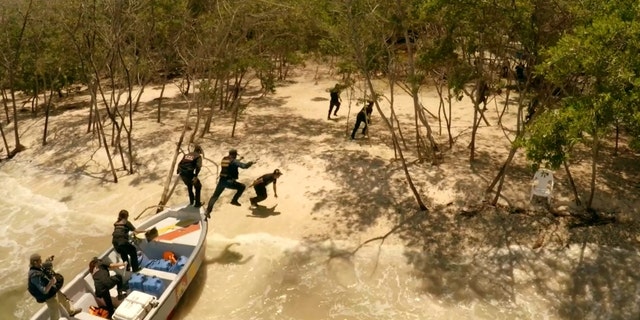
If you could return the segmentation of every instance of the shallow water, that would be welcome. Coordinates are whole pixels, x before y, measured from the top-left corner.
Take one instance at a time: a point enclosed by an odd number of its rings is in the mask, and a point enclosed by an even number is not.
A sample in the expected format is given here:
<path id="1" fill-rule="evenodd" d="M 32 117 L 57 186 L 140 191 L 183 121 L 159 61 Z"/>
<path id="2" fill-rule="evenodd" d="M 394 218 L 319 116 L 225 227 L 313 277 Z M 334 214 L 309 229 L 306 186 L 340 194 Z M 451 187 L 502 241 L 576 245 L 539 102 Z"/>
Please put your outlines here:
<path id="1" fill-rule="evenodd" d="M 217 234 L 214 228 L 209 231 L 205 264 L 184 296 L 175 314 L 175 319 L 339 319 L 343 320 L 424 319 L 637 319 L 640 314 L 637 298 L 640 294 L 640 275 L 636 267 L 640 262 L 637 253 L 617 249 L 591 246 L 574 246 L 558 251 L 535 251 L 517 247 L 490 249 L 493 254 L 456 261 L 439 261 L 437 257 L 412 252 L 401 246 L 387 245 L 365 247 L 354 256 L 341 255 L 346 249 L 354 247 L 354 243 L 336 242 L 308 243 L 267 234 L 248 234 L 229 239 Z M 5 257 L 0 265 L 0 311 L 11 319 L 27 319 L 39 306 L 26 291 L 27 260 L 32 251 L 56 255 L 56 268 L 69 279 L 87 265 L 87 259 L 103 251 L 111 239 L 103 228 L 111 223 L 86 212 L 76 212 L 63 202 L 43 196 L 21 185 L 20 180 L 0 171 L 0 206 L 5 223 L 0 228 L 0 254 Z"/>

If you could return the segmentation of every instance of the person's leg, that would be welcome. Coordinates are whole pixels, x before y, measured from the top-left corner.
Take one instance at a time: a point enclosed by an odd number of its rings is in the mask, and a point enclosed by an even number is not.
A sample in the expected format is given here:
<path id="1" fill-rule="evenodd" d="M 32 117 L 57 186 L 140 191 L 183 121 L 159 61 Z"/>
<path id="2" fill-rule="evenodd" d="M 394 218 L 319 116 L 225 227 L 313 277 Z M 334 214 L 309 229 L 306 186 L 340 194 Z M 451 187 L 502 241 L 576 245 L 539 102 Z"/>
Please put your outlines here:
<path id="1" fill-rule="evenodd" d="M 66 310 L 67 314 L 71 316 L 76 314 L 75 310 L 71 305 L 69 301 L 65 295 L 62 292 L 58 291 L 56 295 L 59 305 L 60 305 Z"/>
<path id="2" fill-rule="evenodd" d="M 107 310 L 109 314 L 109 319 L 112 317 L 115 311 L 115 308 L 113 304 L 112 298 L 108 290 L 104 292 L 102 292 L 98 295 L 99 294 L 95 294 L 104 301 L 105 305 L 105 310 Z"/>
<path id="3" fill-rule="evenodd" d="M 351 139 L 355 139 L 355 135 L 362 121 L 360 117 L 358 116 L 353 130 L 351 134 Z"/>
<path id="4" fill-rule="evenodd" d="M 196 180 L 196 181 L 193 185 L 195 189 L 195 198 L 194 207 L 198 207 L 202 206 L 201 199 L 201 191 L 202 185 L 200 181 L 201 180 Z"/>
<path id="5" fill-rule="evenodd" d="M 140 267 L 139 268 L 139 263 L 137 257 L 137 252 L 136 248 L 132 244 L 128 243 L 122 246 L 122 250 L 125 252 L 127 257 L 132 271 L 135 272 L 139 271 Z"/>
<path id="6" fill-rule="evenodd" d="M 60 305 L 56 296 L 54 296 L 49 299 L 45 301 L 47 305 L 48 308 L 49 318 L 53 320 L 57 320 L 60 318 L 60 314 L 59 309 Z"/>
<path id="7" fill-rule="evenodd" d="M 330 119 L 331 114 L 334 106 L 334 102 L 332 101 L 330 101 L 330 103 L 328 115 L 327 119 Z"/>
<path id="8" fill-rule="evenodd" d="M 206 213 L 208 217 L 212 211 L 214 205 L 217 200 L 226 187 L 226 185 L 225 181 L 221 180 L 220 180 L 217 185 L 215 190 L 208 202 Z"/>
<path id="9" fill-rule="evenodd" d="M 114 248 L 117 253 L 120 254 L 122 261 L 127 263 L 127 267 L 126 268 L 127 271 L 131 271 L 131 265 L 128 260 L 129 260 L 129 257 L 127 252 L 123 249 L 123 245 L 114 245 Z M 137 261 L 137 256 L 136 259 Z"/>
<path id="10" fill-rule="evenodd" d="M 256 185 L 255 188 L 257 196 L 254 199 L 253 203 L 256 204 L 266 199 L 267 197 L 267 195 L 266 186 L 262 185 Z"/>
<path id="11" fill-rule="evenodd" d="M 192 184 L 193 176 L 184 174 L 186 175 L 181 174 L 180 176 L 185 185 L 186 185 L 189 197 L 190 203 L 192 205 L 194 204 L 194 200 L 193 183 Z"/>
<path id="12" fill-rule="evenodd" d="M 363 120 L 364 126 L 362 130 L 362 134 L 365 135 L 366 135 L 368 127 L 368 122 L 365 120 L 364 122 Z"/>
<path id="13" fill-rule="evenodd" d="M 339 109 L 341 104 L 340 102 L 336 102 L 335 105 L 336 107 L 334 112 L 334 116 L 337 116 L 337 113 Z"/>
<path id="14" fill-rule="evenodd" d="M 244 191 L 246 187 L 245 185 L 239 182 L 235 181 L 234 181 L 227 186 L 228 188 L 236 190 L 236 192 L 232 199 L 231 204 L 233 204 L 239 206 L 240 204 L 238 201 L 239 197 L 240 198 Z"/>

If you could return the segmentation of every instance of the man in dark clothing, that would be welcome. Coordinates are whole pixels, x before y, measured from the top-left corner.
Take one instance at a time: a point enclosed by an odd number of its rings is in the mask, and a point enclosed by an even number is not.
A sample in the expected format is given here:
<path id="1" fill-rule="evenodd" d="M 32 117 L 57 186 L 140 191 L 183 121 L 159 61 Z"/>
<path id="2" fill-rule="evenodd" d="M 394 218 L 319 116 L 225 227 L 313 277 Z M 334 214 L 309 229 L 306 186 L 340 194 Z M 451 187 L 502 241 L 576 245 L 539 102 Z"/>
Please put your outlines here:
<path id="1" fill-rule="evenodd" d="M 256 193 L 256 197 L 250 198 L 251 205 L 256 206 L 260 202 L 267 198 L 267 193 L 266 186 L 273 182 L 273 187 L 274 195 L 277 199 L 277 188 L 276 190 L 277 179 L 282 175 L 281 170 L 277 169 L 272 173 L 266 174 L 255 180 L 249 187 L 253 186 Z"/>
<path id="2" fill-rule="evenodd" d="M 364 127 L 362 130 L 362 135 L 366 134 L 367 129 L 370 122 L 370 118 L 373 110 L 373 106 L 374 102 L 372 101 L 368 101 L 368 103 L 357 115 L 356 122 L 353 130 L 351 135 L 351 139 L 355 139 L 355 135 L 360 126 L 361 123 L 364 123 Z"/>
<path id="3" fill-rule="evenodd" d="M 44 264 L 40 255 L 36 253 L 30 256 L 30 268 L 28 274 L 28 292 L 34 297 L 38 303 L 46 303 L 49 311 L 49 318 L 56 320 L 60 318 L 60 313 L 59 309 L 61 305 L 67 312 L 72 317 L 83 310 L 79 308 L 72 308 L 68 299 L 61 291 L 62 283 L 59 283 L 52 268 L 53 255 L 46 260 L 51 266 L 47 269 L 43 266 Z"/>
<path id="4" fill-rule="evenodd" d="M 342 99 L 341 100 L 340 93 L 340 85 L 336 84 L 333 89 L 330 90 L 330 105 L 328 115 L 328 120 L 331 119 L 331 115 L 334 105 L 335 107 L 334 116 L 337 116 L 337 113 L 340 107 Z"/>
<path id="5" fill-rule="evenodd" d="M 129 232 L 140 233 L 144 233 L 144 230 L 137 230 L 128 220 L 129 214 L 127 210 L 121 210 L 118 215 L 118 219 L 114 224 L 114 230 L 112 234 L 112 244 L 114 248 L 120 255 L 123 261 L 129 263 L 126 270 L 133 270 L 133 272 L 137 272 L 139 268 L 136 249 L 129 241 Z"/>
<path id="6" fill-rule="evenodd" d="M 231 203 L 232 205 L 241 206 L 238 200 L 244 191 L 246 187 L 245 185 L 237 181 L 239 175 L 238 168 L 246 169 L 252 166 L 255 162 L 251 161 L 246 163 L 240 162 L 237 158 L 238 154 L 236 149 L 230 149 L 228 156 L 223 157 L 221 164 L 221 168 L 219 180 L 215 190 L 208 203 L 205 217 L 210 218 L 210 214 L 216 201 L 224 190 L 228 188 L 236 190 L 236 192 L 232 199 Z"/>
<path id="7" fill-rule="evenodd" d="M 122 276 L 118 274 L 111 276 L 109 270 L 127 266 L 127 263 L 108 263 L 94 256 L 89 265 L 89 271 L 92 275 L 93 281 L 94 279 L 95 293 L 96 297 L 101 298 L 105 304 L 105 309 L 109 312 L 109 316 L 113 316 L 115 309 L 109 290 L 115 286 L 118 293 L 117 300 L 123 300 L 126 293 L 126 288 Z"/>
<path id="8" fill-rule="evenodd" d="M 193 152 L 186 154 L 182 159 L 178 165 L 177 173 L 179 174 L 182 180 L 187 187 L 189 196 L 190 204 L 196 207 L 200 207 L 202 204 L 200 200 L 201 190 L 202 186 L 197 176 L 198 176 L 202 166 L 202 161 L 203 149 L 198 145 L 196 145 Z M 195 188 L 195 194 L 193 193 Z"/>

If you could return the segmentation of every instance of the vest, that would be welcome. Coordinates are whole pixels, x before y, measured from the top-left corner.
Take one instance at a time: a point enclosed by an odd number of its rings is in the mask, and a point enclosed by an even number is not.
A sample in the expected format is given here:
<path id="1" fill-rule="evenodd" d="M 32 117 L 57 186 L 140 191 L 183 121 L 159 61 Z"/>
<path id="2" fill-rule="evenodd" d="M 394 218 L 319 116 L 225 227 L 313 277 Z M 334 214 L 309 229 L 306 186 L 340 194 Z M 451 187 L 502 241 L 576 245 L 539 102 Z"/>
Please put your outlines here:
<path id="1" fill-rule="evenodd" d="M 128 243 L 129 237 L 129 229 L 126 225 L 127 220 L 120 220 L 115 223 L 114 224 L 114 230 L 112 234 L 112 244 L 115 246 L 119 246 Z"/>
<path id="2" fill-rule="evenodd" d="M 238 174 L 239 176 L 237 165 L 233 164 L 233 160 L 228 156 L 224 156 L 221 162 L 221 167 L 220 178 L 223 179 L 229 180 L 230 179 L 238 179 Z"/>
<path id="3" fill-rule="evenodd" d="M 183 157 L 178 166 L 178 174 L 193 174 L 194 170 L 196 170 L 198 161 L 199 157 L 200 159 L 200 154 L 196 152 L 191 152 Z"/>
<path id="4" fill-rule="evenodd" d="M 40 268 L 35 267 L 31 266 L 29 271 L 28 280 L 28 290 L 31 295 L 35 298 L 38 303 L 42 303 L 54 296 L 57 292 L 57 288 L 55 286 L 51 287 L 48 293 L 42 293 L 38 287 L 31 282 L 32 278 L 37 278 L 41 285 L 45 288 L 48 284 L 49 280 L 45 275 Z"/>

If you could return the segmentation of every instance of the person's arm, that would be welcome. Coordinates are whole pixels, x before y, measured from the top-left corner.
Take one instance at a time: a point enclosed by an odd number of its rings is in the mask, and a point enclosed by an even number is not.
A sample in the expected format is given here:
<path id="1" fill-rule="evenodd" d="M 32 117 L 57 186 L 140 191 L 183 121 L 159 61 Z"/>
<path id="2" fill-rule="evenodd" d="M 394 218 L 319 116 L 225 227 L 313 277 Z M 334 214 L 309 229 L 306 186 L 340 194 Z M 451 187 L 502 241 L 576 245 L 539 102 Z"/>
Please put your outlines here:
<path id="1" fill-rule="evenodd" d="M 127 221 L 126 223 L 126 227 L 131 231 L 137 234 L 146 232 L 146 230 L 142 230 L 136 229 L 130 221 Z"/>
<path id="2" fill-rule="evenodd" d="M 195 175 L 194 179 L 197 178 L 198 175 L 201 170 L 202 164 L 202 156 L 199 156 L 196 161 Z"/>
<path id="3" fill-rule="evenodd" d="M 49 282 L 46 286 L 42 286 L 40 280 L 40 279 L 41 278 L 33 276 L 35 277 L 31 277 L 30 282 L 36 286 L 43 294 L 47 294 L 51 288 L 55 285 L 57 281 L 56 281 L 55 277 L 52 277 Z"/>
<path id="4" fill-rule="evenodd" d="M 262 177 L 259 178 L 255 180 L 254 181 L 249 187 L 252 187 L 258 184 L 262 183 Z"/>
<path id="5" fill-rule="evenodd" d="M 277 183 L 277 179 L 275 179 L 273 183 L 273 187 L 274 195 L 277 199 L 277 196 L 278 198 L 276 185 Z"/>
<path id="6" fill-rule="evenodd" d="M 246 163 L 240 162 L 240 161 L 236 159 L 235 161 L 234 159 L 232 163 L 241 168 L 246 169 L 252 166 L 255 163 L 252 161 L 250 161 Z"/>
<path id="7" fill-rule="evenodd" d="M 123 267 L 127 266 L 125 265 L 127 264 L 123 262 L 121 263 L 112 263 L 108 265 L 108 268 L 111 269 L 117 269 Z"/>

